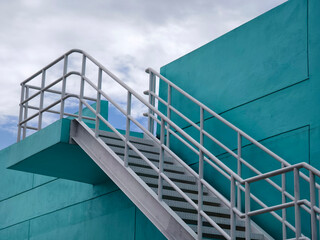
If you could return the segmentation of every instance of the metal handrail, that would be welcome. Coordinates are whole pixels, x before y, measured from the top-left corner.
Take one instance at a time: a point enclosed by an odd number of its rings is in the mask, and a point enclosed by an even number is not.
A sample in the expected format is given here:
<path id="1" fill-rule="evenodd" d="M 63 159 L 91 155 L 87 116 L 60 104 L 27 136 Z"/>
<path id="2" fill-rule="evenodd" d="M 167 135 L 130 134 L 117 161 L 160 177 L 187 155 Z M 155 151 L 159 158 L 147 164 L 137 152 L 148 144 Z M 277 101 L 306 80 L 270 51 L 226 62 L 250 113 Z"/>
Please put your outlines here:
<path id="1" fill-rule="evenodd" d="M 320 172 L 309 165 L 305 163 L 298 165 L 291 165 L 280 157 L 249 136 L 174 84 L 151 68 L 146 71 L 150 73 L 149 96 L 149 102 L 147 101 L 83 50 L 75 49 L 69 51 L 27 79 L 21 83 L 22 88 L 21 92 L 20 111 L 18 127 L 18 142 L 21 138 L 21 129 L 23 129 L 23 139 L 26 135 L 26 129 L 41 130 L 42 113 L 47 112 L 59 114 L 61 119 L 64 115 L 76 117 L 80 120 L 85 119 L 95 120 L 95 136 L 99 137 L 99 120 L 105 124 L 125 142 L 125 150 L 124 165 L 128 167 L 128 149 L 130 148 L 158 174 L 160 183 L 164 180 L 188 202 L 198 213 L 198 236 L 201 240 L 202 224 L 203 217 L 226 238 L 232 240 L 235 236 L 235 215 L 246 219 L 246 239 L 250 238 L 251 221 L 250 217 L 254 215 L 269 212 L 285 226 L 296 232 L 297 236 L 303 236 L 297 222 L 295 228 L 284 218 L 273 211 L 294 205 L 299 215 L 298 207 L 302 206 L 316 219 L 319 212 L 314 199 L 309 200 L 301 200 L 287 192 L 283 186 L 281 187 L 272 181 L 269 177 L 279 175 L 284 176 L 287 171 L 295 171 L 295 182 L 299 175 L 310 183 L 310 192 L 313 184 L 313 191 L 320 186 L 314 183 L 314 176 L 320 177 Z M 192 175 L 198 180 L 198 204 L 194 203 L 189 197 L 166 176 L 161 166 L 164 152 L 168 153 Z M 173 88 L 200 106 L 200 127 L 170 105 L 170 96 L 167 103 L 155 93 L 155 75 L 167 83 L 169 91 Z M 252 166 L 241 157 L 241 137 L 245 138 L 283 164 L 283 168 L 272 172 L 263 174 Z M 202 209 L 202 203 L 203 187 L 205 187 L 220 199 L 224 204 L 230 208 L 231 220 L 231 230 L 229 235 L 214 222 Z M 238 153 L 236 154 L 213 136 L 203 129 L 203 114 L 205 110 L 238 133 Z M 129 140 L 130 122 L 132 122 L 137 126 L 161 148 L 159 168 L 156 166 L 135 147 Z M 259 175 L 244 180 L 240 174 L 233 171 L 203 146 L 203 136 L 207 136 L 219 146 L 238 160 L 238 166 L 244 164 Z M 251 182 L 265 180 L 287 197 L 294 201 L 275 206 L 269 207 L 249 191 Z M 193 170 L 170 149 L 168 137 L 165 145 L 164 130 L 176 137 L 199 156 L 199 173 Z M 229 180 L 231 185 L 231 197 L 230 201 L 223 196 L 208 183 L 203 177 L 203 160 L 213 167 Z M 124 136 L 107 121 L 100 113 L 100 106 L 101 96 L 106 99 L 126 117 L 126 135 Z M 101 89 L 102 73 L 106 73 L 110 77 L 127 91 L 127 107 L 126 111 Z M 144 128 L 131 114 L 131 99 L 132 95 L 148 108 L 149 129 Z M 169 118 L 171 109 L 200 132 L 200 143 L 194 139 Z M 64 71 L 62 76 L 45 87 L 45 71 L 63 59 L 64 63 Z M 68 56 L 74 52 L 82 54 L 82 73 L 74 71 L 67 72 Z M 67 78 L 72 75 L 76 75 L 81 78 L 80 95 L 67 93 L 65 87 Z M 99 68 L 98 86 L 85 76 L 86 62 L 87 58 Z M 72 114 L 64 112 L 64 101 L 71 97 L 79 99 L 79 114 Z M 43 108 L 43 98 L 44 92 L 59 94 L 61 98 L 48 106 Z M 88 83 L 97 93 L 97 98 L 86 97 L 83 93 L 84 82 Z M 155 99 L 165 104 L 170 111 L 165 115 L 155 107 Z M 153 135 L 153 120 L 159 124 L 161 133 L 160 140 Z M 42 74 L 42 80 L 41 87 L 30 85 L 29 81 Z M 239 198 L 241 191 L 245 192 L 245 203 L 246 209 L 245 213 L 241 213 L 241 198 L 239 203 Z M 250 206 L 250 199 L 256 201 L 264 209 L 251 211 Z M 83 104 L 94 114 L 93 118 L 82 116 L 82 108 Z M 38 128 L 27 126 L 28 122 L 39 115 Z M 29 106 L 29 101 L 40 95 L 39 107 Z M 236 185 L 238 189 L 238 209 L 236 207 L 234 191 Z M 63 82 L 61 91 L 49 89 L 61 82 Z M 297 170 L 304 168 L 310 171 L 310 178 Z M 97 105 L 96 109 L 92 108 L 85 100 L 96 101 Z M 39 111 L 28 118 L 27 108 Z M 50 109 L 61 103 L 61 111 L 55 111 Z M 158 195 L 160 201 L 162 196 L 162 185 L 159 184 Z M 29 88 L 39 91 L 29 97 Z"/>
<path id="2" fill-rule="evenodd" d="M 151 103 L 150 99 L 156 100 L 161 103 L 166 107 L 167 115 L 170 118 L 172 111 L 193 127 L 200 132 L 200 139 L 203 134 L 232 156 L 238 159 L 238 175 L 241 179 L 241 165 L 244 164 L 251 170 L 258 175 L 252 178 L 243 180 L 236 179 L 238 182 L 238 208 L 240 207 L 241 201 L 241 190 L 243 190 L 247 193 L 246 188 L 241 187 L 240 184 L 245 185 L 250 183 L 253 179 L 260 180 L 265 180 L 282 193 L 282 200 L 284 205 L 289 205 L 284 202 L 286 197 L 294 201 L 296 197 L 292 195 L 285 190 L 285 186 L 280 186 L 267 177 L 277 175 L 277 173 L 281 173 L 283 185 L 285 182 L 285 173 L 290 170 L 286 168 L 295 169 L 288 162 L 265 147 L 260 143 L 223 118 L 219 115 L 186 92 L 156 71 L 151 68 L 149 68 L 145 71 L 150 74 L 150 81 L 154 81 L 151 85 L 156 86 L 156 76 L 161 81 L 165 82 L 168 87 L 167 100 L 162 99 L 156 92 L 155 88 L 150 88 L 146 91 L 144 93 L 150 96 L 148 101 Z M 241 137 L 245 138 L 260 149 L 281 163 L 283 171 L 281 169 L 267 174 L 264 174 L 259 171 L 241 157 Z M 234 151 L 230 149 L 198 125 L 200 121 L 203 125 L 203 112 L 204 110 L 227 126 L 237 132 L 238 136 L 238 154 L 234 153 Z M 198 123 L 195 123 L 171 105 L 171 96 L 172 88 L 200 107 L 200 119 Z M 273 207 L 268 207 L 249 193 L 248 196 L 252 197 L 255 201 L 269 211 L 279 220 L 283 221 L 283 226 L 287 226 L 300 234 L 298 230 L 292 226 L 288 226 L 288 222 L 286 220 L 286 215 L 285 211 L 282 218 L 272 211 Z M 167 126 L 167 139 L 171 134 L 178 138 L 182 143 L 191 149 L 192 146 L 185 141 L 176 134 Z M 311 171 L 314 175 L 319 177 L 320 172 L 308 164 L 304 163 L 300 167 Z M 300 204 L 304 210 L 311 214 L 313 210 L 307 209 L 310 204 L 305 200 L 303 202 L 308 204 Z M 302 172 L 298 172 L 298 176 L 310 183 L 311 179 Z M 149 113 L 147 115 L 152 122 L 150 125 L 153 125 L 153 121 L 160 123 Z M 316 182 L 314 188 L 320 192 L 320 187 Z M 175 129 L 177 133 L 181 134 L 181 129 L 177 130 Z M 230 174 L 231 178 L 227 178 L 231 180 L 234 175 Z M 250 216 L 249 211 L 245 215 Z M 283 236 L 287 236 L 285 232 Z M 309 166 L 306 169 L 305 166 Z M 196 154 L 197 152 L 193 149 Z"/>

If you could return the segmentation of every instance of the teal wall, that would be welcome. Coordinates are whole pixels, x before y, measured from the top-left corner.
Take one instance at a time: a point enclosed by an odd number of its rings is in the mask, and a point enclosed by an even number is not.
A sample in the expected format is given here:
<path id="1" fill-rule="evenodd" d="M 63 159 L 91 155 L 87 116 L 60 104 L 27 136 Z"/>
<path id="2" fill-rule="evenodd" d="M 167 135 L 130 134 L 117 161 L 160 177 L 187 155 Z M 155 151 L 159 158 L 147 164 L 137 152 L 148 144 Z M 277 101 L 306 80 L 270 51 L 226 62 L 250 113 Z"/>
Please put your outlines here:
<path id="1" fill-rule="evenodd" d="M 319 111 L 320 100 L 319 95 L 320 81 L 320 29 L 318 24 L 320 17 L 320 0 L 291 0 L 213 41 L 162 67 L 160 72 L 170 80 L 232 123 L 291 163 L 306 162 L 320 169 L 320 158 L 319 149 L 320 144 Z M 261 171 L 265 172 L 279 168 L 280 164 L 244 140 L 243 145 L 243 157 Z M 237 136 L 235 132 L 227 128 L 214 118 L 205 113 L 204 128 L 231 149 L 236 150 Z M 199 108 L 176 91 L 173 91 L 171 97 L 173 106 L 179 110 L 195 122 L 199 123 Z M 185 147 L 175 138 L 171 137 L 171 146 L 187 163 L 197 169 L 198 157 Z M 229 186 L 221 175 L 207 166 L 205 172 L 205 177 L 218 189 L 225 195 L 229 197 Z M 236 160 L 206 138 L 203 144 L 232 169 L 236 172 Z M 280 194 L 270 191 L 267 184 L 259 183 L 252 186 L 253 192 L 259 196 L 268 204 L 276 204 L 275 197 Z M 172 113 L 172 119 L 198 141 L 200 133 L 178 116 Z M 265 224 L 266 219 L 259 219 L 255 219 L 263 227 L 276 236 L 280 230 L 271 223 Z M 167 85 L 160 81 L 160 96 L 167 100 Z M 292 193 L 292 177 L 289 173 L 287 187 Z M 253 176 L 252 172 L 244 168 L 244 177 Z M 309 195 L 308 188 L 303 185 L 304 194 Z M 166 114 L 164 106 L 160 104 L 159 109 Z M 308 227 L 308 219 L 304 219 L 303 223 Z M 289 209 L 287 214 L 292 215 L 293 210 Z M 280 183 L 280 178 L 273 179 Z"/>
<path id="2" fill-rule="evenodd" d="M 45 239 L 117 239 L 121 240 L 134 239 L 166 239 L 120 190 L 111 182 L 95 186 L 61 179 L 52 178 L 5 169 L 1 160 L 0 165 L 0 210 L 1 214 L 0 223 L 0 240 Z M 10 183 L 2 180 L 10 179 Z"/>

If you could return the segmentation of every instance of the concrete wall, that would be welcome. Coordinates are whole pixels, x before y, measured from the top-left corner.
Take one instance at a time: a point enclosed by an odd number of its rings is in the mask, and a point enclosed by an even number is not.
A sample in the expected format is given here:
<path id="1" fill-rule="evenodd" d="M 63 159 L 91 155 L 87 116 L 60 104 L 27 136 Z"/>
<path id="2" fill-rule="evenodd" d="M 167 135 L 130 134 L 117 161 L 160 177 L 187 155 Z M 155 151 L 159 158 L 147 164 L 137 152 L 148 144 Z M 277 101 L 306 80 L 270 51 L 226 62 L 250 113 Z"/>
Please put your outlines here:
<path id="1" fill-rule="evenodd" d="M 165 239 L 163 236 L 152 224 L 133 204 L 112 182 L 96 186 L 65 180 L 47 177 L 10 170 L 5 169 L 1 160 L 0 166 L 0 240 L 18 239 L 106 239 Z"/>
<path id="2" fill-rule="evenodd" d="M 320 143 L 319 124 L 320 51 L 319 47 L 320 31 L 318 24 L 320 17 L 320 2 L 316 0 L 291 0 L 249 22 L 219 38 L 168 64 L 161 68 L 161 73 L 180 87 L 215 111 L 235 125 L 269 148 L 292 164 L 303 161 L 320 169 L 320 160 L 319 147 Z M 242 145 L 243 157 L 261 171 L 265 172 L 279 168 L 280 164 L 256 148 L 244 141 Z M 225 127 L 214 118 L 205 113 L 205 129 L 231 149 L 236 150 L 237 136 L 235 132 Z M 195 122 L 199 123 L 199 108 L 175 91 L 172 91 L 172 105 Z M 229 197 L 229 183 L 217 172 L 206 166 L 205 177 L 225 195 Z M 181 145 L 176 138 L 171 137 L 172 146 L 179 155 L 189 164 L 197 169 L 198 157 L 189 150 Z M 270 191 L 268 184 L 260 183 L 252 185 L 252 190 L 270 204 L 276 204 L 275 197 L 281 200 L 281 194 Z M 213 153 L 232 169 L 236 172 L 236 160 L 206 138 L 204 143 Z M 197 140 L 200 133 L 174 113 L 171 118 Z M 255 219 L 267 230 L 276 233 L 280 231 L 271 224 L 265 224 L 266 219 Z M 160 86 L 160 96 L 167 99 L 167 86 L 161 81 Z M 288 174 L 288 189 L 292 193 L 292 175 Z M 253 176 L 252 172 L 244 168 L 243 177 Z M 160 104 L 159 109 L 166 113 L 164 106 Z M 307 195 L 309 186 L 303 187 Z M 287 214 L 292 215 L 294 210 L 290 209 Z M 308 218 L 303 222 L 308 226 Z M 276 178 L 276 182 L 280 183 L 280 179 Z"/>

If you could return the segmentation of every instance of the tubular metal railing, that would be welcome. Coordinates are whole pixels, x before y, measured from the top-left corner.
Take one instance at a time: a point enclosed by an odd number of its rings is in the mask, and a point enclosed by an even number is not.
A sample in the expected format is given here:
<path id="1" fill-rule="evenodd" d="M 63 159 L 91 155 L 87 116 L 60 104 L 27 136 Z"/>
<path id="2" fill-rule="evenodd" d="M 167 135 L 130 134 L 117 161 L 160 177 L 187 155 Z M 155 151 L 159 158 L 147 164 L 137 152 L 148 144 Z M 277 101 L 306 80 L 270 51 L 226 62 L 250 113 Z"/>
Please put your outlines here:
<path id="1" fill-rule="evenodd" d="M 125 143 L 124 166 L 128 167 L 128 152 L 130 148 L 158 174 L 158 199 L 162 200 L 163 181 L 165 181 L 176 191 L 198 212 L 197 229 L 198 239 L 202 239 L 203 219 L 210 223 L 223 236 L 227 239 L 235 239 L 236 225 L 237 216 L 246 220 L 246 239 L 250 239 L 251 233 L 251 217 L 268 212 L 281 222 L 284 240 L 287 236 L 287 228 L 291 229 L 295 234 L 297 238 L 304 236 L 301 230 L 300 209 L 302 208 L 310 214 L 312 239 L 317 239 L 317 221 L 319 221 L 320 208 L 316 204 L 316 190 L 320 195 L 319 186 L 315 182 L 315 176 L 320 177 L 320 172 L 306 163 L 291 165 L 283 159 L 271 151 L 185 92 L 170 81 L 152 69 L 146 69 L 150 75 L 149 90 L 145 93 L 149 94 L 149 101 L 147 101 L 84 51 L 75 49 L 66 53 L 21 83 L 21 95 L 17 142 L 26 137 L 28 129 L 37 131 L 42 128 L 44 112 L 56 114 L 61 118 L 65 116 L 76 117 L 80 121 L 87 119 L 95 122 L 95 136 L 99 138 L 99 128 L 100 122 L 106 125 Z M 164 154 L 170 155 L 192 175 L 198 180 L 198 202 L 196 203 L 169 178 L 163 170 Z M 254 167 L 242 157 L 242 138 L 246 139 L 281 163 L 281 168 L 264 174 Z M 204 187 L 223 202 L 230 210 L 230 235 L 213 221 L 203 209 L 203 191 Z M 204 112 L 210 114 L 230 128 L 237 132 L 237 139 L 238 145 L 236 153 L 210 134 L 204 130 Z M 133 145 L 129 139 L 130 123 L 134 124 L 160 147 L 159 168 L 155 165 Z M 199 126 L 171 105 L 171 96 L 172 88 L 199 106 L 200 110 L 200 122 Z M 250 184 L 259 181 L 266 181 L 277 190 L 281 192 L 281 205 L 268 206 L 250 191 Z M 204 162 L 215 169 L 230 181 L 230 199 L 226 198 L 210 185 L 204 177 Z M 199 172 L 195 171 L 170 149 L 170 135 L 175 137 L 199 156 Z M 126 117 L 126 132 L 123 136 L 101 113 L 101 101 L 103 97 Z M 102 75 L 107 75 L 126 91 L 127 104 L 125 109 L 102 90 Z M 203 145 L 204 135 L 211 140 L 236 159 L 238 168 L 237 172 L 232 171 L 225 163 L 221 161 Z M 131 115 L 132 103 L 132 96 L 148 108 L 148 130 L 136 119 Z M 199 131 L 199 141 L 194 139 L 171 119 L 171 112 L 174 112 Z M 59 62 L 63 62 L 63 73 L 61 77 L 49 84 L 46 84 L 46 71 Z M 66 92 L 66 83 L 69 76 L 79 76 L 80 82 L 79 94 L 70 93 Z M 81 71 L 68 71 L 68 56 L 77 53 L 82 57 Z M 87 60 L 98 67 L 98 83 L 94 84 L 86 75 Z M 156 77 L 168 85 L 168 94 L 167 100 L 162 99 L 156 92 Z M 78 99 L 79 107 L 78 113 L 66 113 L 65 108 L 65 101 L 69 98 Z M 300 199 L 299 179 L 307 181 L 310 187 L 310 199 Z M 294 196 L 286 190 L 286 176 L 287 172 L 294 172 Z M 289 207 L 295 207 L 295 227 L 287 219 L 285 210 Z M 59 99 L 44 107 L 44 100 L 45 92 L 58 95 Z M 254 177 L 243 179 L 241 174 L 243 165 L 247 167 L 255 173 Z M 88 86 L 96 92 L 96 97 L 85 96 L 84 91 L 85 86 Z M 167 113 L 165 114 L 158 110 L 156 106 L 159 101 L 167 107 Z M 30 85 L 31 80 L 41 75 L 41 86 Z M 249 207 L 252 199 L 263 208 L 254 211 Z M 83 105 L 93 113 L 94 117 L 83 116 Z M 160 140 L 154 134 L 155 121 L 160 128 Z M 272 176 L 281 176 L 282 186 L 271 180 Z M 39 96 L 39 106 L 32 106 L 29 102 Z M 38 118 L 38 123 L 36 127 L 28 124 Z M 96 102 L 96 110 L 90 105 L 90 101 Z M 29 117 L 29 108 L 37 112 Z M 282 208 L 282 216 L 274 212 Z M 245 192 L 245 200 L 241 199 L 241 192 Z M 309 171 L 309 178 L 301 171 Z M 240 211 L 244 201 L 245 212 Z M 34 94 L 30 96 L 30 89 L 35 90 Z M 60 104 L 60 110 L 52 109 Z M 61 83 L 61 90 L 51 89 L 60 86 Z M 292 202 L 285 202 L 289 198 Z"/>

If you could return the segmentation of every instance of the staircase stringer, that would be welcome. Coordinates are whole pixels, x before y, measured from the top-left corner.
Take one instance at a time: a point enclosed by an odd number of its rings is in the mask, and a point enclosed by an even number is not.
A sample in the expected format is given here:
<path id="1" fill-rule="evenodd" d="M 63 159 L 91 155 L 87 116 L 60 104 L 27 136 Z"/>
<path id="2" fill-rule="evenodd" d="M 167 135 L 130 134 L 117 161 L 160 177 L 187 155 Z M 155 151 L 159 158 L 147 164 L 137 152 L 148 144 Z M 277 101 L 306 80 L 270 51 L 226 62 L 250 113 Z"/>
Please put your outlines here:
<path id="1" fill-rule="evenodd" d="M 198 237 L 187 224 L 183 222 L 181 218 L 162 201 L 159 201 L 157 195 L 138 177 L 134 171 L 129 168 L 124 166 L 123 162 L 118 155 L 113 152 L 100 138 L 96 138 L 92 130 L 83 123 L 76 120 L 72 120 L 70 130 L 70 140 L 78 144 L 92 159 L 122 191 L 147 217 L 162 233 L 167 239 L 195 239 Z"/>

